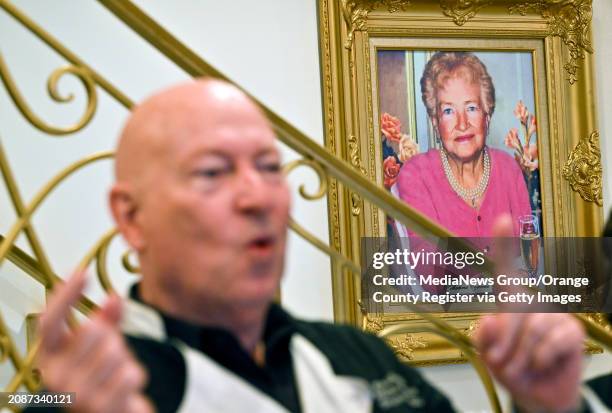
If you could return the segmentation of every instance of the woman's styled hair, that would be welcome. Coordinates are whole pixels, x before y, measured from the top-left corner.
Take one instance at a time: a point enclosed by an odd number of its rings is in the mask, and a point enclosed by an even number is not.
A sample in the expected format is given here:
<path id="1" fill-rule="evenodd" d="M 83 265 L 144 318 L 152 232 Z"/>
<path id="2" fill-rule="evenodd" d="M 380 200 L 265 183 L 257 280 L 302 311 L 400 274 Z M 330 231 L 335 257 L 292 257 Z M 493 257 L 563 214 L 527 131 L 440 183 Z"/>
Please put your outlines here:
<path id="1" fill-rule="evenodd" d="M 437 92 L 439 88 L 443 86 L 446 81 L 452 78 L 461 77 L 475 83 L 479 84 L 481 88 L 481 100 L 485 114 L 492 117 L 495 107 L 495 90 L 492 79 L 485 66 L 480 59 L 470 52 L 436 52 L 426 65 L 420 82 L 421 84 L 422 98 L 427 110 L 429 116 L 433 119 L 437 118 L 438 111 Z"/>

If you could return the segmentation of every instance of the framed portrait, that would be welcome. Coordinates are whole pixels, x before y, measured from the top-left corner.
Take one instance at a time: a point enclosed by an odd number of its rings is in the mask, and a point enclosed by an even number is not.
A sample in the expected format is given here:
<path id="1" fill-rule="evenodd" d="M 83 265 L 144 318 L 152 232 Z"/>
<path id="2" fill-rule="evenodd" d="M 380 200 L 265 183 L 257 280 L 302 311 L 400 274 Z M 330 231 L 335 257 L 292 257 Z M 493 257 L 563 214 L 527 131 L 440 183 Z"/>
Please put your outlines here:
<path id="1" fill-rule="evenodd" d="M 499 1 L 420 0 L 347 1 L 319 0 L 321 55 L 327 148 L 353 165 L 361 173 L 455 235 L 463 237 L 490 237 L 495 216 L 510 214 L 516 237 L 527 228 L 544 237 L 599 237 L 603 220 L 601 185 L 602 173 L 595 106 L 590 31 L 592 12 L 590 0 Z M 361 285 L 357 279 L 334 274 L 333 292 L 336 319 L 376 332 L 400 322 L 413 324 L 410 333 L 391 337 L 389 342 L 399 355 L 418 365 L 462 361 L 462 354 L 432 332 L 418 314 L 387 311 L 384 306 L 374 311 L 360 304 Z M 330 239 L 335 249 L 359 261 L 362 237 L 410 239 L 411 231 L 333 180 L 329 185 Z M 449 313 L 441 315 L 452 325 L 469 333 L 477 326 L 477 314 Z"/>

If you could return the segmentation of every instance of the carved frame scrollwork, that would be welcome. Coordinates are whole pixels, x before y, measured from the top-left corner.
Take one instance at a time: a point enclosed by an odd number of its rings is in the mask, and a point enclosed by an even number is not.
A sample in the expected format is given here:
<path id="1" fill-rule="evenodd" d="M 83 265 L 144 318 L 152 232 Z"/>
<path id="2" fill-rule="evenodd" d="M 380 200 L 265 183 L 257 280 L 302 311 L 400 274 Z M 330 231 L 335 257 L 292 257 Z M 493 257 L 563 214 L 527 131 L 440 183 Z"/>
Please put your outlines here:
<path id="1" fill-rule="evenodd" d="M 594 202 L 598 205 L 603 206 L 602 183 L 602 173 L 601 154 L 599 144 L 599 133 L 595 130 L 587 139 L 581 139 L 571 152 L 563 168 L 563 177 L 567 180 L 574 191 L 578 192 L 583 200 L 589 202 Z"/>
<path id="2" fill-rule="evenodd" d="M 592 0 L 539 0 L 537 1 L 526 1 L 509 7 L 509 12 L 526 16 L 530 10 L 538 13 L 548 22 L 548 35 L 560 37 L 568 50 L 570 57 L 569 61 L 564 65 L 570 84 L 574 84 L 578 79 L 577 74 L 579 67 L 579 60 L 585 59 L 585 52 L 592 54 L 593 50 L 589 33 L 592 17 Z"/>
<path id="3" fill-rule="evenodd" d="M 440 0 L 440 6 L 444 14 L 448 17 L 452 18 L 455 23 L 460 26 L 464 25 L 468 21 L 475 16 L 478 11 L 484 7 L 492 3 L 492 0 Z"/>
<path id="4" fill-rule="evenodd" d="M 536 99 L 539 103 L 539 126 L 546 138 L 538 142 L 543 177 L 544 236 L 594 236 L 599 234 L 603 222 L 601 188 L 601 169 L 596 112 L 569 108 L 594 108 L 591 33 L 592 5 L 590 0 L 401 0 L 391 1 L 343 0 L 319 0 L 321 66 L 323 82 L 326 146 L 333 153 L 342 157 L 365 176 L 382 187 L 382 156 L 379 141 L 376 70 L 376 48 L 391 44 L 390 48 L 402 48 L 409 43 L 422 50 L 461 49 L 472 50 L 472 44 L 477 41 L 479 50 L 526 50 L 534 55 L 536 83 Z M 423 365 L 464 361 L 463 353 L 429 331 L 427 322 L 415 314 L 366 313 L 360 306 L 360 285 L 336 281 L 333 285 L 335 317 L 338 321 L 349 322 L 375 334 L 403 323 L 409 323 L 410 332 L 390 337 L 392 348 L 411 363 Z M 386 216 L 373 205 L 356 197 L 353 191 L 332 181 L 329 188 L 330 239 L 334 248 L 357 262 L 360 257 L 360 236 L 384 236 Z M 478 320 L 474 314 L 451 314 L 442 316 L 447 322 L 467 334 L 473 332 Z M 411 342 L 417 336 L 419 345 Z"/>

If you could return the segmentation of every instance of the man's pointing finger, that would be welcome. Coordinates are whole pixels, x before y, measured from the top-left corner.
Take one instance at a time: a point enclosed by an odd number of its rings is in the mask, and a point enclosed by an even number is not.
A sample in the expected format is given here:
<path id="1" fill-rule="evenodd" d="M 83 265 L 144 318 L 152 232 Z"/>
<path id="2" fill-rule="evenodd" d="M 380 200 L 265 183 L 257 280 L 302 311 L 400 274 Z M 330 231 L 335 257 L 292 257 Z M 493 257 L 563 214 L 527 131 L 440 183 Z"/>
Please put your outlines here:
<path id="1" fill-rule="evenodd" d="M 65 321 L 68 317 L 71 306 L 77 302 L 85 285 L 85 274 L 82 272 L 77 272 L 68 279 L 64 285 L 58 287 L 50 299 L 45 312 L 41 317 L 40 324 L 40 333 L 44 351 L 53 351 L 59 346 L 65 333 L 64 329 Z"/>

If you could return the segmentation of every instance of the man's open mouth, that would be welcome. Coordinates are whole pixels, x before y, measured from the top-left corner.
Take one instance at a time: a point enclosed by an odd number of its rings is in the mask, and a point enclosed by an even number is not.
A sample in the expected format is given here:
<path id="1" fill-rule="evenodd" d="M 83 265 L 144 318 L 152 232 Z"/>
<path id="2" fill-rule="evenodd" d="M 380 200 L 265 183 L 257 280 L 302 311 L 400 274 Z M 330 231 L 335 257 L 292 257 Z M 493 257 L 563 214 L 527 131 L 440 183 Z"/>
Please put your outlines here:
<path id="1" fill-rule="evenodd" d="M 258 253 L 264 253 L 271 252 L 275 244 L 275 238 L 271 236 L 263 236 L 252 239 L 248 244 L 248 250 Z"/>

